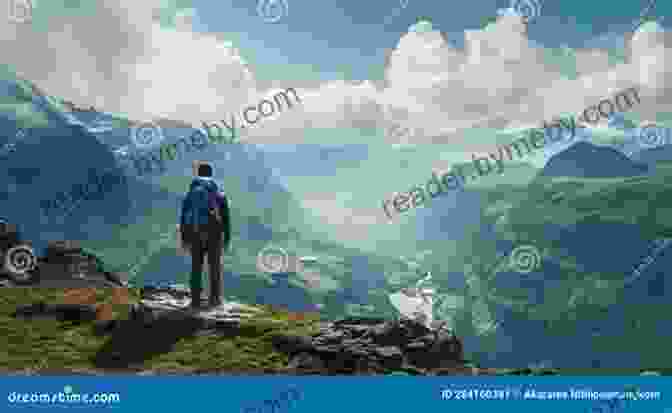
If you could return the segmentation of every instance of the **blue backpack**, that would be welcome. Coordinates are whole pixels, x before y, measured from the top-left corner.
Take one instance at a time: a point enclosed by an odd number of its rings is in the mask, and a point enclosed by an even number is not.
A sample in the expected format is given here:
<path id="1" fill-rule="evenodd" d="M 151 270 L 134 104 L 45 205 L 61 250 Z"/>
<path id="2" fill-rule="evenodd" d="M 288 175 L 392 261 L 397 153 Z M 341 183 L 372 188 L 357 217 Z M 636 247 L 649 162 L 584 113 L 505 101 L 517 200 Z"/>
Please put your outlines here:
<path id="1" fill-rule="evenodd" d="M 211 179 L 196 178 L 191 182 L 190 189 L 185 198 L 182 205 L 181 225 L 207 225 L 209 221 L 210 209 L 210 202 L 211 194 L 218 192 L 218 185 Z"/>

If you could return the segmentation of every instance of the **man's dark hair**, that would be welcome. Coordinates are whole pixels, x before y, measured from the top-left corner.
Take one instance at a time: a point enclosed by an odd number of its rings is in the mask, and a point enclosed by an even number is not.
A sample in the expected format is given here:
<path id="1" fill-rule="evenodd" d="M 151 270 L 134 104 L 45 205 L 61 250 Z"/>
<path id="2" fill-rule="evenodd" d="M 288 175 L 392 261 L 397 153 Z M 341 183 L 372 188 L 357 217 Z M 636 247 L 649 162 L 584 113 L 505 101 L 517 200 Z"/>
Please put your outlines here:
<path id="1" fill-rule="evenodd" d="M 213 169 L 211 165 L 206 163 L 201 163 L 198 167 L 198 176 L 201 177 L 212 177 L 213 175 Z"/>

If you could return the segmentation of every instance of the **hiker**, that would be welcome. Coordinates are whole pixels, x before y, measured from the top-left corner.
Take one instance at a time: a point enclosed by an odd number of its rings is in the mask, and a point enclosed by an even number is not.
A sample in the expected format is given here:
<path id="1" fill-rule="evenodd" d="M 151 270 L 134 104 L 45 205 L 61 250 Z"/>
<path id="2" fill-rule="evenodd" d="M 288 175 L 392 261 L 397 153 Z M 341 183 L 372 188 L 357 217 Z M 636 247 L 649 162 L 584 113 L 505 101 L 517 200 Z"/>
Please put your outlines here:
<path id="1" fill-rule="evenodd" d="M 182 204 L 180 223 L 178 227 L 184 248 L 188 250 L 192 257 L 192 268 L 190 281 L 191 301 L 191 307 L 198 310 L 201 306 L 202 276 L 204 258 L 207 253 L 209 265 L 210 292 L 209 305 L 214 306 L 221 305 L 221 290 L 222 286 L 221 271 L 221 256 L 223 247 L 228 247 L 230 240 L 230 229 L 228 201 L 213 179 L 213 168 L 209 163 L 194 161 L 194 168 L 195 176 Z"/>

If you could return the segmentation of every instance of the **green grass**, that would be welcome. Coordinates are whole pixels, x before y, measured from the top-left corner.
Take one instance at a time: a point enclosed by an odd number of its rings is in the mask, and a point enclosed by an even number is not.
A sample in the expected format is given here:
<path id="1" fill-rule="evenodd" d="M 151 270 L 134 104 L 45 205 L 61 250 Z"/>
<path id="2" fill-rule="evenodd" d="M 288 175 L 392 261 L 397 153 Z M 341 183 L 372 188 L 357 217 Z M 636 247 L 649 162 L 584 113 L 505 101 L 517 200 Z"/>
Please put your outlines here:
<path id="1" fill-rule="evenodd" d="M 38 290 L 18 289 L 3 289 L 3 294 L 0 298 L 0 371 L 31 371 L 37 373 L 55 371 L 79 371 L 152 370 L 158 372 L 188 373 L 193 372 L 252 372 L 273 371 L 287 364 L 287 356 L 274 350 L 269 339 L 276 334 L 309 334 L 314 331 L 317 317 L 309 314 L 304 321 L 292 321 L 286 311 L 264 307 L 259 307 L 265 311 L 250 321 L 242 322 L 239 334 L 233 337 L 184 335 L 162 343 L 166 338 L 163 334 L 151 329 L 134 331 L 132 336 L 94 336 L 90 323 L 78 325 L 46 318 L 28 320 L 11 318 L 10 314 L 20 305 L 42 300 L 51 303 L 63 302 L 63 291 L 51 289 Z M 121 353 L 120 362 L 103 364 L 100 360 L 109 360 L 109 354 Z M 127 310 L 118 310 L 115 318 L 127 319 Z M 100 303 L 109 296 L 109 292 L 99 291 Z"/>

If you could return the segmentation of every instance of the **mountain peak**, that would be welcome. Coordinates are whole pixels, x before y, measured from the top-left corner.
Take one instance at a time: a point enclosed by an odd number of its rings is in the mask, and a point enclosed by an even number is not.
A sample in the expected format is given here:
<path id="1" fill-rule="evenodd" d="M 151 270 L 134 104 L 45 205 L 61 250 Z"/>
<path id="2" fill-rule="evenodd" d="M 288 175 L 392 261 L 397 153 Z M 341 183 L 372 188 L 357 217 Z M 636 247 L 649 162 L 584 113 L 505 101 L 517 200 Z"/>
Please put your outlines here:
<path id="1" fill-rule="evenodd" d="M 632 176 L 647 173 L 647 166 L 634 162 L 617 150 L 607 147 L 598 146 L 581 140 L 564 151 L 553 156 L 542 170 L 539 176 L 562 176 L 592 178 L 602 178 Z"/>

